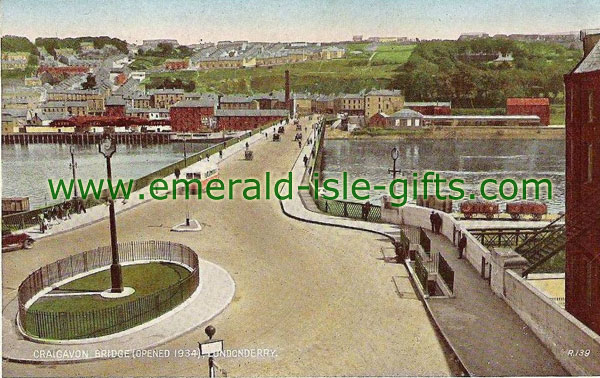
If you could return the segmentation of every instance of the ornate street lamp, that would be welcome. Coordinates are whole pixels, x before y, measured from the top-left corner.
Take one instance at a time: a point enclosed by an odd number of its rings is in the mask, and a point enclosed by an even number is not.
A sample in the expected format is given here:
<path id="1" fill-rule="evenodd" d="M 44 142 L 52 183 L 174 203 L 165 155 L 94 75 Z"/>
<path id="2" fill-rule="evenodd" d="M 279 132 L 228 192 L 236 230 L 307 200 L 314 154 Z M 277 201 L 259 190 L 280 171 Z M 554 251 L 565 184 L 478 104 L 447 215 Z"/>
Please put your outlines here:
<path id="1" fill-rule="evenodd" d="M 121 267 L 119 263 L 115 211 L 114 206 L 114 202 L 109 193 L 108 199 L 109 203 L 109 213 L 112 255 L 111 274 L 111 293 L 119 293 L 123 292 L 123 285 Z M 111 157 L 116 151 L 116 143 L 113 139 L 110 134 L 105 134 L 99 146 L 99 152 L 106 158 L 107 172 L 107 179 L 111 182 L 112 180 L 111 163 Z"/>
<path id="2" fill-rule="evenodd" d="M 397 147 L 394 147 L 391 151 L 391 156 L 393 160 L 393 167 L 392 169 L 388 169 L 388 173 L 392 173 L 393 174 L 393 178 L 395 179 L 397 173 L 401 173 L 401 171 L 400 169 L 396 169 L 396 162 L 399 157 L 399 152 Z"/>

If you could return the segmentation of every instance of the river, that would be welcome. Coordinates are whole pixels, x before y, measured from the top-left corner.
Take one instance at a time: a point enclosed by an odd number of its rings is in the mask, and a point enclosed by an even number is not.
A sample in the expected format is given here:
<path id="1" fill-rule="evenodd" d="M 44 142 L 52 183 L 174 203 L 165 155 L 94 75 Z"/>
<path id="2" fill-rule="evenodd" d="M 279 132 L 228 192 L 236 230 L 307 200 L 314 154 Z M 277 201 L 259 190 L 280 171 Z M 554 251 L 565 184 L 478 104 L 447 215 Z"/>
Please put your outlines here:
<path id="1" fill-rule="evenodd" d="M 68 144 L 42 144 L 16 145 L 4 144 L 2 148 L 1 156 L 2 166 L 2 197 L 25 196 L 30 197 L 30 204 L 32 209 L 57 202 L 52 200 L 50 195 L 48 179 L 72 179 L 70 147 Z M 177 161 L 183 159 L 183 143 L 166 144 L 142 146 L 138 145 L 117 145 L 117 151 L 113 156 L 111 162 L 113 179 L 136 179 Z M 76 147 L 75 158 L 77 166 L 76 174 L 78 179 L 97 179 L 106 177 L 106 166 L 104 157 L 99 153 L 97 145 L 82 145 Z M 186 150 L 188 156 L 209 147 L 207 143 L 187 143 Z"/>
<path id="2" fill-rule="evenodd" d="M 379 184 L 388 185 L 392 178 L 388 171 L 392 166 L 391 151 L 396 145 L 399 150 L 398 166 L 401 170 L 404 178 L 412 178 L 415 171 L 421 178 L 424 171 L 434 171 L 446 179 L 459 178 L 464 180 L 463 190 L 467 193 L 479 193 L 480 182 L 486 178 L 502 179 L 507 178 L 515 179 L 520 185 L 524 178 L 548 178 L 552 183 L 552 198 L 548 200 L 548 194 L 544 184 L 540 188 L 540 200 L 548 204 L 548 213 L 564 212 L 565 188 L 565 142 L 560 140 L 405 140 L 399 141 L 383 140 L 326 140 L 325 147 L 323 178 L 341 178 L 344 171 L 348 173 L 349 181 L 358 178 L 367 178 L 372 186 Z M 377 204 L 383 192 L 372 190 L 371 194 Z M 533 199 L 534 189 L 528 188 L 528 199 Z M 487 193 L 491 194 L 493 187 L 489 185 Z M 443 189 L 443 193 L 454 193 Z M 502 205 L 507 201 L 498 200 Z M 435 186 L 430 186 L 430 194 Z M 408 191 L 412 198 L 412 189 Z M 518 198 L 522 199 L 521 191 Z M 456 204 L 453 209 L 459 209 Z"/>

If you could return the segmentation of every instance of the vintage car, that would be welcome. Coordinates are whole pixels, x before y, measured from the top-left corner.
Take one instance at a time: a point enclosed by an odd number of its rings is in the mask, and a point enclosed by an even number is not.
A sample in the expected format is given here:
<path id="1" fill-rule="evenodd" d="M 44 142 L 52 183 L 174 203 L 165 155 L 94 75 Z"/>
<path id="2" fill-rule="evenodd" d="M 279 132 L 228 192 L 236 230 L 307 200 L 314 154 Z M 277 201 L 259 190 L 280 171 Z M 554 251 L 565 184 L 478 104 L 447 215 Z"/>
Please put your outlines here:
<path id="1" fill-rule="evenodd" d="M 283 134 L 285 133 L 285 129 L 284 126 L 279 126 L 278 131 L 279 134 Z"/>
<path id="2" fill-rule="evenodd" d="M 34 243 L 34 239 L 29 235 L 25 233 L 11 233 L 10 231 L 2 230 L 2 252 L 13 250 L 22 249 L 28 249 L 32 248 Z"/>
<path id="3" fill-rule="evenodd" d="M 515 220 L 519 219 L 524 215 L 530 215 L 533 220 L 542 220 L 543 215 L 547 214 L 547 205 L 541 202 L 529 201 L 517 201 L 517 202 L 506 203 L 506 213 L 510 214 L 511 218 Z"/>
<path id="4" fill-rule="evenodd" d="M 460 210 L 464 215 L 465 219 L 471 219 L 475 215 L 479 214 L 484 215 L 488 219 L 493 219 L 495 215 L 499 213 L 499 206 L 497 203 L 486 201 L 465 201 L 460 204 Z"/>
<path id="5" fill-rule="evenodd" d="M 280 135 L 278 133 L 274 133 L 273 135 L 273 139 L 272 140 L 276 142 L 278 142 L 282 139 L 280 139 Z"/>
<path id="6" fill-rule="evenodd" d="M 245 153 L 245 160 L 253 160 L 253 151 L 249 150 L 246 150 Z"/>

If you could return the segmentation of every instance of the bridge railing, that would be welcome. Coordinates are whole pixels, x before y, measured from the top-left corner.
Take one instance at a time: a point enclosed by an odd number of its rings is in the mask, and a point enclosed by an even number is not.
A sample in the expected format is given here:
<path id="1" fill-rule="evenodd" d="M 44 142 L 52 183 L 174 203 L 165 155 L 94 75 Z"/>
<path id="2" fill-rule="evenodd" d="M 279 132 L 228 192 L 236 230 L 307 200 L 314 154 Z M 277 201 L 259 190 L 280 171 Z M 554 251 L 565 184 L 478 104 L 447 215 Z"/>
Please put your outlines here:
<path id="1" fill-rule="evenodd" d="M 481 243 L 487 247 L 515 247 L 522 244 L 540 232 L 541 228 L 523 228 L 517 229 L 489 228 L 487 229 L 473 229 L 468 231 Z M 545 228 L 549 231 L 555 230 L 561 227 L 561 225 L 556 224 Z"/>
<path id="2" fill-rule="evenodd" d="M 314 142 L 309 162 L 302 181 L 309 184 L 309 192 L 315 203 L 320 210 L 330 215 L 374 222 L 381 222 L 381 206 L 356 202 L 343 200 L 327 200 L 318 195 L 318 199 L 314 199 L 315 191 L 314 182 L 310 179 L 315 171 L 321 171 L 321 166 L 323 157 L 322 144 L 325 134 L 325 127 L 321 126 Z"/>

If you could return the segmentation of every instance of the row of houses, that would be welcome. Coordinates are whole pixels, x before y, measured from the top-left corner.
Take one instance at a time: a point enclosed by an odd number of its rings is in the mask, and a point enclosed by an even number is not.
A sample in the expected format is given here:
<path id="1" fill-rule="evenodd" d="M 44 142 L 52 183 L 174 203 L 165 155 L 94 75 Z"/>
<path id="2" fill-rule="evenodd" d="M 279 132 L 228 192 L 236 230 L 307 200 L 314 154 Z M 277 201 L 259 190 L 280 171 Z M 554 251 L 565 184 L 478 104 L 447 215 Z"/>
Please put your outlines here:
<path id="1" fill-rule="evenodd" d="M 343 58 L 346 53 L 344 48 L 336 46 L 323 46 L 319 44 L 297 43 L 251 43 L 244 41 L 239 42 L 219 43 L 219 44 L 202 48 L 189 59 L 170 59 L 166 61 L 164 66 L 167 70 L 190 69 L 200 70 L 245 68 L 256 67 L 268 67 L 278 65 L 313 61 L 337 59 Z"/>
<path id="2" fill-rule="evenodd" d="M 405 102 L 403 94 L 400 90 L 383 90 L 373 90 L 366 93 L 333 95 L 321 95 L 297 94 L 294 96 L 296 113 L 300 115 L 305 115 L 314 113 L 331 114 L 344 113 L 351 115 L 364 116 L 368 120 L 378 113 L 391 114 L 401 110 L 406 107 L 428 115 L 447 115 L 451 114 L 451 102 Z"/>

